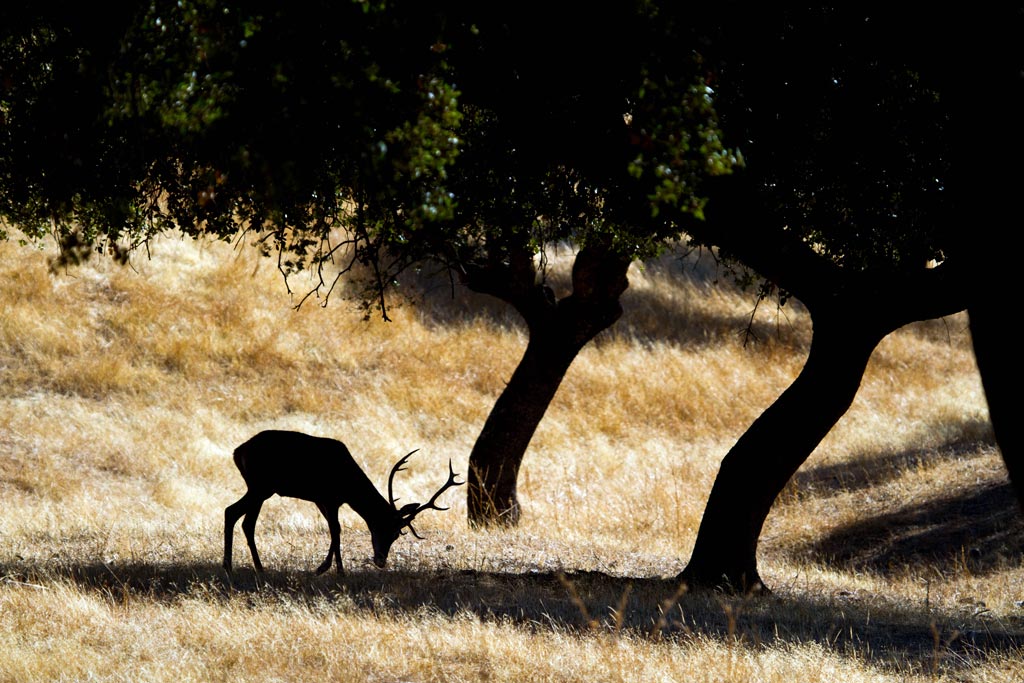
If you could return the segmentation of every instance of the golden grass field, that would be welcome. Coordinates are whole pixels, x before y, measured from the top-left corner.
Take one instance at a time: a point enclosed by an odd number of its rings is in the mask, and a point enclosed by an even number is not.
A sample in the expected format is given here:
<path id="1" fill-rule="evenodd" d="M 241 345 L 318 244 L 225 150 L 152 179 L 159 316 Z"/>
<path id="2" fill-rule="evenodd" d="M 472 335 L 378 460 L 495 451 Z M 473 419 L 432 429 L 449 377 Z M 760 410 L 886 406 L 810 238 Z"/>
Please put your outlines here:
<path id="1" fill-rule="evenodd" d="M 421 501 L 445 480 L 448 458 L 462 474 L 477 433 L 525 347 L 524 329 L 508 310 L 424 279 L 406 284 L 422 297 L 391 310 L 393 322 L 367 321 L 341 297 L 296 308 L 273 264 L 248 248 L 164 238 L 123 268 L 103 258 L 51 275 L 51 247 L 0 245 L 0 681 L 416 681 L 781 681 L 1024 681 L 1024 525 L 996 451 L 963 315 L 911 326 L 887 338 L 874 355 L 856 403 L 789 485 L 768 520 L 760 549 L 761 571 L 773 594 L 755 599 L 684 592 L 672 579 L 685 565 L 719 461 L 744 429 L 795 377 L 806 353 L 810 323 L 798 304 L 757 308 L 758 343 L 743 345 L 743 334 L 755 302 L 703 265 L 669 259 L 633 268 L 622 321 L 581 352 L 526 454 L 520 482 L 525 521 L 512 531 L 473 531 L 466 526 L 464 488 L 444 494 L 451 511 L 424 513 L 416 527 L 426 540 L 403 537 L 394 544 L 386 571 L 372 567 L 367 529 L 349 509 L 342 508 L 344 574 L 313 575 L 328 546 L 326 525 L 313 504 L 275 497 L 266 503 L 256 534 L 268 574 L 256 577 L 240 529 L 236 530 L 233 577 L 221 571 L 223 509 L 245 491 L 231 458 L 233 448 L 262 428 L 287 428 L 342 439 L 380 488 L 399 455 L 420 448 L 396 483 L 396 496 Z M 290 282 L 298 295 L 311 284 L 300 277 Z M 570 256 L 565 248 L 552 261 L 564 269 Z"/>

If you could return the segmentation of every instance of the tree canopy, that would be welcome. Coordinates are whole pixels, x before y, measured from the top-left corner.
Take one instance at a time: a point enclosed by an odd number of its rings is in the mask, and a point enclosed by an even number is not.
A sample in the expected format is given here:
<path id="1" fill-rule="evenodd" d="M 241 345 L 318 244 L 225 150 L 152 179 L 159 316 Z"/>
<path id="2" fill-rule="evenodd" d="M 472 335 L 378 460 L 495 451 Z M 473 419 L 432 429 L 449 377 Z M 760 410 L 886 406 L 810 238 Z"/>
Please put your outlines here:
<path id="1" fill-rule="evenodd" d="M 510 247 L 537 253 L 545 243 L 604 240 L 631 256 L 646 256 L 679 230 L 669 214 L 652 213 L 650 200 L 700 212 L 699 179 L 708 172 L 726 172 L 736 161 L 718 136 L 710 92 L 691 52 L 664 53 L 662 43 L 668 37 L 650 3 L 625 3 L 612 12 L 579 14 L 540 23 L 521 11 L 504 15 L 459 2 L 430 6 L 368 2 L 217 3 L 202 1 L 121 3 L 98 32 L 87 10 L 54 11 L 30 5 L 8 8 L 0 58 L 5 75 L 0 216 L 32 236 L 51 232 L 131 248 L 163 229 L 232 238 L 242 227 L 280 254 L 285 271 L 339 256 L 339 238 L 350 248 L 348 257 L 378 266 L 377 295 L 395 271 L 428 258 L 466 266 L 505 259 Z"/>
<path id="2" fill-rule="evenodd" d="M 146 4 L 124 3 L 99 33 L 89 13 L 22 10 L 3 43 L 5 132 L 2 142 L 4 217 L 28 233 L 76 234 L 83 242 L 136 246 L 155 233 L 169 229 L 230 239 L 244 228 L 279 252 L 286 273 L 320 255 L 332 230 L 343 226 L 367 242 L 371 226 L 382 233 L 395 227 L 396 215 L 409 230 L 451 212 L 443 171 L 456 152 L 456 92 L 436 74 L 441 68 L 430 49 L 430 27 L 408 12 L 387 15 L 366 3 L 300 3 L 286 7 L 204 2 L 157 2 Z"/>

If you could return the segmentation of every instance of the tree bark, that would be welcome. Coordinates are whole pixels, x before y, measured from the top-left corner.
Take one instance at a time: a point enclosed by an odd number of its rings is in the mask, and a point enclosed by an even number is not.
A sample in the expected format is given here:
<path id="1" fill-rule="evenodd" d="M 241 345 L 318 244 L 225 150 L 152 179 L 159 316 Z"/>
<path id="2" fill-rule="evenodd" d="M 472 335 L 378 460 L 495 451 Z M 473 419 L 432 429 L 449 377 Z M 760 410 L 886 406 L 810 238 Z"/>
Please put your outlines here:
<path id="1" fill-rule="evenodd" d="M 1003 322 L 1008 314 L 994 301 L 985 301 L 969 308 L 970 325 L 976 360 L 981 376 L 994 432 L 1014 490 L 1024 512 L 1024 454 L 1021 450 L 1019 418 L 1019 410 L 1016 402 L 1024 375 L 1022 371 L 1022 354 L 1014 332 L 1010 331 Z M 998 295 L 993 292 L 990 296 L 994 298 Z"/>
<path id="2" fill-rule="evenodd" d="M 525 353 L 507 385 L 496 402 L 470 454 L 467 482 L 467 506 L 469 523 L 474 526 L 518 524 L 522 514 L 517 491 L 518 474 L 526 449 L 568 369 L 580 350 L 599 333 L 612 325 L 623 314 L 619 298 L 628 286 L 627 273 L 631 260 L 601 246 L 588 246 L 579 252 L 573 266 L 573 293 L 559 301 L 538 293 L 544 288 L 540 283 L 528 292 L 526 288 L 504 289 L 502 298 L 514 305 L 527 322 L 530 336 Z M 517 291 L 519 296 L 508 295 Z"/>
<path id="3" fill-rule="evenodd" d="M 517 491 L 518 473 L 527 448 L 576 353 L 562 347 L 558 339 L 531 336 L 525 354 L 491 411 L 470 455 L 467 498 L 469 522 L 475 526 L 493 524 L 516 525 L 522 514 Z"/>
<path id="4" fill-rule="evenodd" d="M 959 136 L 969 142 L 961 146 L 957 168 L 972 197 L 979 199 L 965 207 L 963 223 L 972 222 L 972 234 L 961 244 L 974 269 L 969 283 L 972 291 L 968 312 L 975 356 L 983 384 L 994 434 L 1020 506 L 1024 512 L 1024 469 L 1018 401 L 1024 375 L 1024 360 L 1018 333 L 1016 291 L 1019 287 L 1019 234 L 1021 221 L 1018 196 L 1023 174 L 1019 163 L 1006 165 L 997 173 L 978 173 L 975 132 L 981 127 L 998 132 L 999 148 L 1005 159 L 1020 159 L 1024 153 L 1024 131 L 1019 123 L 1024 111 L 1024 67 L 1018 43 L 1008 37 L 1019 34 L 1022 22 L 1018 10 L 996 21 L 986 14 L 986 31 L 977 35 L 981 43 L 971 51 L 992 66 L 979 75 L 969 63 L 955 62 L 970 73 L 955 72 L 955 94 L 961 98 L 960 107 L 969 114 L 963 120 Z M 976 96 L 979 91 L 987 92 L 986 107 L 978 108 Z"/>
<path id="5" fill-rule="evenodd" d="M 791 477 L 851 405 L 871 354 L 885 333 L 868 331 L 862 320 L 847 321 L 838 312 L 815 320 L 811 346 L 807 360 L 798 377 L 768 409 L 756 420 L 725 457 L 712 489 L 689 562 L 678 578 L 691 586 L 712 587 L 744 592 L 759 591 L 765 588 L 758 571 L 756 552 L 759 537 L 773 502 Z"/>

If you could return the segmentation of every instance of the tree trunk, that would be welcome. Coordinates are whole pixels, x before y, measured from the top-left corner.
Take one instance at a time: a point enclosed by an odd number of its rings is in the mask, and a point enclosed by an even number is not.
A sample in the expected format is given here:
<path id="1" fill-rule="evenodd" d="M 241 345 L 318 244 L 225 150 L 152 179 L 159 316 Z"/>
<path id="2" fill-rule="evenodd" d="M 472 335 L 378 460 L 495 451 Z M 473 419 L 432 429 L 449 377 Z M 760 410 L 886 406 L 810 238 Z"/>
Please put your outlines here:
<path id="1" fill-rule="evenodd" d="M 838 313 L 815 321 L 809 356 L 799 376 L 783 393 L 748 429 L 725 457 L 712 489 L 689 562 L 679 578 L 691 586 L 713 587 L 746 592 L 765 589 L 758 571 L 756 554 L 759 537 L 773 502 L 791 477 L 850 406 L 858 390 L 869 357 L 885 333 L 866 332 L 863 321 L 844 321 Z"/>
<path id="2" fill-rule="evenodd" d="M 495 404 L 470 454 L 467 491 L 468 520 L 474 526 L 495 524 L 516 525 L 522 515 L 517 493 L 518 474 L 526 449 L 569 367 L 582 348 L 599 333 L 612 325 L 623 314 L 619 298 L 628 286 L 627 273 L 631 260 L 601 246 L 590 246 L 581 250 L 573 263 L 573 293 L 557 302 L 547 295 L 538 295 L 541 284 L 525 295 L 502 297 L 514 304 L 528 324 L 530 336 L 526 351 L 509 382 Z"/>
<path id="3" fill-rule="evenodd" d="M 1019 287 L 1019 233 L 1021 221 L 1018 195 L 1023 175 L 1019 164 L 1006 165 L 997 173 L 978 173 L 976 135 L 979 126 L 998 132 L 1000 153 L 1006 158 L 1019 159 L 1024 155 L 1024 130 L 1019 123 L 1024 111 L 1024 81 L 1017 41 L 1003 38 L 1018 33 L 1021 25 L 1019 11 L 994 23 L 989 16 L 984 21 L 988 28 L 977 37 L 984 37 L 972 51 L 994 66 L 979 72 L 960 60 L 954 61 L 969 73 L 954 73 L 963 110 L 970 113 L 958 134 L 966 143 L 962 146 L 957 168 L 972 200 L 963 211 L 963 225 L 971 225 L 971 233 L 962 245 L 974 269 L 970 282 L 971 296 L 968 312 L 975 355 L 982 381 L 996 440 L 1020 506 L 1024 512 L 1024 468 L 1018 400 L 1024 378 L 1024 364 L 1017 322 L 1016 291 Z M 988 93 L 986 107 L 977 108 L 977 94 L 980 90 Z"/>
<path id="4" fill-rule="evenodd" d="M 545 412 L 577 352 L 562 348 L 558 340 L 531 335 L 526 351 L 510 380 L 495 404 L 471 452 L 468 480 L 468 514 L 471 525 L 498 524 L 516 525 L 521 515 L 517 492 L 518 473 L 526 450 Z"/>
<path id="5" fill-rule="evenodd" d="M 1023 512 L 1024 510 L 1024 454 L 1021 447 L 1021 433 L 1017 400 L 1024 375 L 1024 360 L 1016 332 L 1008 318 L 1014 314 L 1007 311 L 1002 296 L 1010 292 L 1009 264 L 994 264 L 992 268 L 999 269 L 999 277 L 988 278 L 986 282 L 992 285 L 992 290 L 978 293 L 977 302 L 969 307 L 970 326 L 976 360 L 982 380 L 994 433 L 1012 485 Z"/>

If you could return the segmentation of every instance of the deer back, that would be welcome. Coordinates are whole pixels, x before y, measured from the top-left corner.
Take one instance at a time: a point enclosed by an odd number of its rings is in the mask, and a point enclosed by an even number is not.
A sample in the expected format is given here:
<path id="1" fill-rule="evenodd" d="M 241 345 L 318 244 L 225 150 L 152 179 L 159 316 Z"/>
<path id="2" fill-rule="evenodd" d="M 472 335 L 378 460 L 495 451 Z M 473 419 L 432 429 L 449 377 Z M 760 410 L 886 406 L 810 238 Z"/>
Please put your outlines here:
<path id="1" fill-rule="evenodd" d="M 269 430 L 258 433 L 234 450 L 234 461 L 250 490 L 322 503 L 341 505 L 345 503 L 358 507 L 379 502 L 386 502 L 354 459 L 346 446 L 341 441 L 290 431 Z"/>

